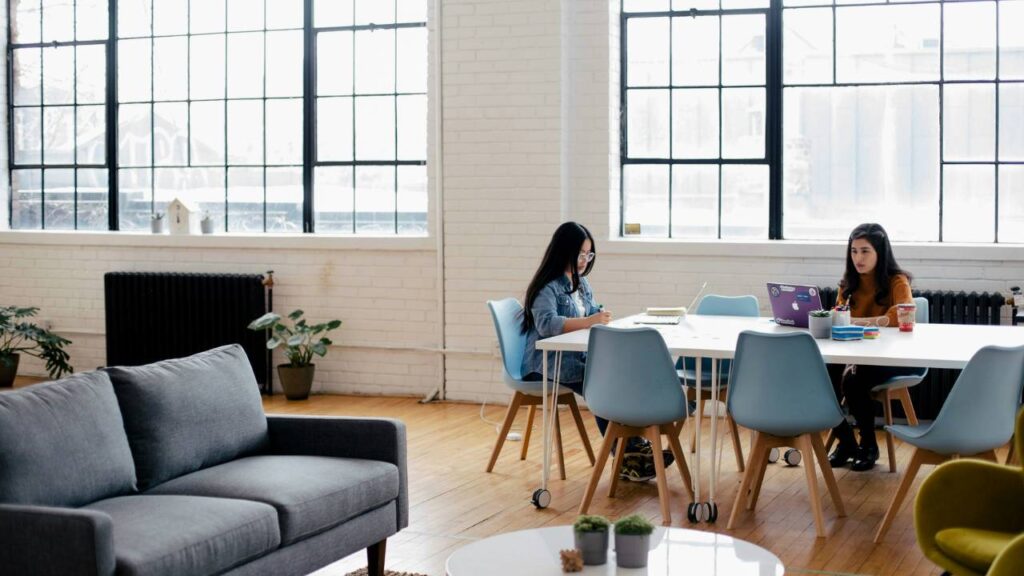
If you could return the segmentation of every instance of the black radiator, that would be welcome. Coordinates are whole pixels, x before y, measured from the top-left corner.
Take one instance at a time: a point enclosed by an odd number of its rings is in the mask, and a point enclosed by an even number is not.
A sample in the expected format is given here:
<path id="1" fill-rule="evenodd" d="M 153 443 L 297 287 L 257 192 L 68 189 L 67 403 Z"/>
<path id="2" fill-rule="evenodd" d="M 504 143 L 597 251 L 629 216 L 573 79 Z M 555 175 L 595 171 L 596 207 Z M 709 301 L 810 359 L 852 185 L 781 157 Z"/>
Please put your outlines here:
<path id="1" fill-rule="evenodd" d="M 950 291 L 913 290 L 913 296 L 926 298 L 929 302 L 929 323 L 997 325 L 1001 323 L 1002 308 L 1005 304 L 1005 299 L 1000 293 Z M 928 376 L 921 384 L 910 389 L 910 393 L 917 416 L 921 419 L 934 419 L 937 415 L 957 378 L 961 371 L 948 369 L 931 369 Z M 820 289 L 822 305 L 827 308 L 834 307 L 837 297 L 837 290 L 834 286 Z M 894 403 L 894 416 L 903 418 L 899 403 Z"/>
<path id="2" fill-rule="evenodd" d="M 272 390 L 269 352 L 265 347 L 266 333 L 248 330 L 246 325 L 271 309 L 271 294 L 261 274 L 243 274 L 109 272 L 104 276 L 107 365 L 137 365 L 186 356 L 223 345 L 237 343 L 244 348 L 262 392 L 268 393 Z"/>

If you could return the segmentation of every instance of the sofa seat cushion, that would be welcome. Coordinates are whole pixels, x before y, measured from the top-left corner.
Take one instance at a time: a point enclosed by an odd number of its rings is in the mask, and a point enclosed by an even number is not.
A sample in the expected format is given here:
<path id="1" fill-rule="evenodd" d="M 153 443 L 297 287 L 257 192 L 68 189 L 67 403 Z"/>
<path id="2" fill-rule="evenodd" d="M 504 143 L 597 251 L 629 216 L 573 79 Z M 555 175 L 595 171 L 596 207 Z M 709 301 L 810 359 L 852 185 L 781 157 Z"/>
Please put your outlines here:
<path id="1" fill-rule="evenodd" d="M 277 515 L 273 507 L 261 503 L 241 500 L 188 496 L 165 496 L 136 495 L 113 498 L 92 503 L 84 508 L 104 512 L 112 518 L 116 574 L 129 576 L 196 575 L 216 574 L 259 557 L 277 548 L 280 543 Z"/>
<path id="2" fill-rule="evenodd" d="M 277 509 L 283 546 L 328 529 L 397 498 L 399 494 L 399 474 L 396 466 L 385 462 L 358 459 L 283 455 L 247 457 L 189 474 L 153 488 L 146 494 L 183 494 L 251 500 L 268 504 Z"/>
<path id="3" fill-rule="evenodd" d="M 948 528 L 938 532 L 935 538 L 936 544 L 941 551 L 955 561 L 980 573 L 986 573 L 995 559 L 1019 534 L 970 528 Z"/>

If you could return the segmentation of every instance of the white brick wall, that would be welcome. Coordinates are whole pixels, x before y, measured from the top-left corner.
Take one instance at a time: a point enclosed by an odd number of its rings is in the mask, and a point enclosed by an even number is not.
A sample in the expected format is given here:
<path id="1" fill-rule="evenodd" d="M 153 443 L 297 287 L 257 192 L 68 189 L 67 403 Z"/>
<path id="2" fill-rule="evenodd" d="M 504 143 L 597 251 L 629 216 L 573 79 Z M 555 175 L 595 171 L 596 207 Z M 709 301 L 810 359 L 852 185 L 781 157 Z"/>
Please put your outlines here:
<path id="1" fill-rule="evenodd" d="M 102 273 L 111 270 L 157 270 L 251 272 L 276 271 L 275 309 L 286 311 L 301 306 L 312 319 L 343 318 L 335 349 L 319 365 L 317 390 L 330 392 L 422 395 L 440 382 L 440 331 L 444 332 L 446 393 L 449 399 L 503 401 L 508 397 L 494 351 L 496 339 L 484 301 L 513 295 L 520 298 L 555 226 L 564 219 L 578 219 L 594 231 L 600 255 L 592 279 L 598 299 L 617 315 L 633 314 L 646 306 L 687 304 L 704 280 L 710 292 L 763 295 L 766 280 L 832 284 L 841 272 L 844 245 L 837 243 L 729 243 L 609 241 L 609 230 L 616 230 L 618 186 L 618 0 L 522 0 L 443 0 L 441 21 L 443 148 L 429 147 L 431 177 L 443 164 L 444 320 L 438 318 L 439 264 L 435 241 L 272 239 L 114 237 L 0 233 L 0 302 L 39 305 L 58 331 L 69 333 L 74 363 L 80 370 L 104 363 Z M 1024 249 L 1018 246 L 978 247 L 900 245 L 896 254 L 923 288 L 1006 291 L 1008 286 L 1024 282 Z M 431 179 L 431 210 L 436 210 L 438 185 Z M 27 362 L 26 373 L 41 373 L 39 363 Z"/>

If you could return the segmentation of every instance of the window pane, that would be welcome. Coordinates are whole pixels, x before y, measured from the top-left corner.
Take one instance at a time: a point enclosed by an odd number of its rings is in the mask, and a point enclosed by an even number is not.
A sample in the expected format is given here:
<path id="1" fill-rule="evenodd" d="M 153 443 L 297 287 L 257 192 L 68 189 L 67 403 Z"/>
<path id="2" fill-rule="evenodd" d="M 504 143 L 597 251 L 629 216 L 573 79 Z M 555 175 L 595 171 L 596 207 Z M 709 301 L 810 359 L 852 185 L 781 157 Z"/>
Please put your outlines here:
<path id="1" fill-rule="evenodd" d="M 791 88 L 784 92 L 784 152 L 783 167 L 785 219 L 784 237 L 794 239 L 845 239 L 850 229 L 861 222 L 880 222 L 894 238 L 904 241 L 938 240 L 939 163 L 938 90 L 933 86 L 893 86 L 889 87 Z"/>
<path id="2" fill-rule="evenodd" d="M 303 159 L 303 143 L 302 139 L 303 119 L 302 101 L 298 99 L 290 100 L 266 100 L 266 128 L 267 164 L 301 164 Z"/>
<path id="3" fill-rule="evenodd" d="M 355 13 L 355 25 L 361 25 L 373 23 L 378 24 L 393 23 L 395 19 L 395 9 L 394 2 L 390 1 L 370 0 L 356 0 Z"/>
<path id="4" fill-rule="evenodd" d="M 398 181 L 398 197 L 397 201 L 398 221 L 398 235 L 426 235 L 428 230 L 427 223 L 428 200 L 427 187 L 427 166 L 399 166 L 397 175 Z"/>
<path id="5" fill-rule="evenodd" d="M 44 171 L 44 228 L 49 229 L 60 229 L 69 230 L 75 228 L 75 193 L 74 170 L 66 169 L 50 169 Z"/>
<path id="6" fill-rule="evenodd" d="M 624 223 L 626 227 L 639 224 L 640 232 L 635 235 L 647 237 L 667 237 L 668 229 L 668 204 L 669 184 L 668 177 L 669 167 L 664 165 L 625 165 L 622 170 Z"/>
<path id="7" fill-rule="evenodd" d="M 353 24 L 354 14 L 354 0 L 314 0 L 314 24 L 316 27 L 349 26 Z"/>
<path id="8" fill-rule="evenodd" d="M 636 18 L 627 20 L 627 86 L 666 86 L 669 82 L 669 18 Z"/>
<path id="9" fill-rule="evenodd" d="M 268 32 L 266 38 L 267 48 L 266 93 L 267 97 L 284 96 L 303 96 L 303 54 L 302 31 Z"/>
<path id="10" fill-rule="evenodd" d="M 77 129 L 76 141 L 77 151 L 77 163 L 82 164 L 106 164 L 106 130 L 105 107 L 101 105 L 97 106 L 78 106 L 76 119 Z"/>
<path id="11" fill-rule="evenodd" d="M 676 86 L 717 85 L 719 77 L 719 17 L 685 17 L 672 19 L 672 84 Z"/>
<path id="12" fill-rule="evenodd" d="M 719 186 L 719 165 L 685 165 L 672 167 L 672 236 L 678 238 L 717 238 Z"/>
<path id="13" fill-rule="evenodd" d="M 689 89 L 673 91 L 672 100 L 673 158 L 719 158 L 719 89 Z"/>
<path id="14" fill-rule="evenodd" d="M 143 39 L 141 40 L 123 40 L 118 43 L 118 102 L 124 102 L 148 101 L 151 95 L 150 40 Z"/>
<path id="15" fill-rule="evenodd" d="M 763 239 L 768 237 L 768 182 L 769 170 L 767 165 L 722 165 L 721 238 L 752 238 Z"/>
<path id="16" fill-rule="evenodd" d="M 228 16 L 228 30 L 233 31 L 260 30 L 264 28 L 264 17 L 263 13 L 264 7 L 264 0 L 228 0 L 227 12 Z"/>
<path id="17" fill-rule="evenodd" d="M 395 168 L 391 166 L 356 166 L 356 191 L 355 195 L 356 217 L 356 233 L 379 234 L 395 234 L 396 195 L 395 180 Z"/>
<path id="18" fill-rule="evenodd" d="M 187 130 L 188 124 L 188 105 L 184 103 L 162 103 L 154 105 L 155 120 L 154 143 L 154 165 L 182 166 L 187 164 L 188 152 Z"/>
<path id="19" fill-rule="evenodd" d="M 397 130 L 398 142 L 398 148 L 397 159 L 402 160 L 426 160 L 427 154 L 427 98 L 424 94 L 419 96 L 401 96 L 397 98 L 398 126 Z"/>
<path id="20" fill-rule="evenodd" d="M 943 121 L 944 159 L 948 161 L 981 160 L 993 160 L 995 155 L 995 86 L 991 84 L 972 85 L 968 84 L 948 84 L 944 86 L 943 103 Z"/>
<path id="21" fill-rule="evenodd" d="M 76 63 L 76 87 L 78 104 L 104 104 L 106 91 L 106 52 L 103 46 L 90 46 L 77 46 Z"/>
<path id="22" fill-rule="evenodd" d="M 939 76 L 939 62 L 940 6 L 936 4 L 861 7 L 837 9 L 837 82 L 877 82 L 923 80 L 936 80 Z"/>
<path id="23" fill-rule="evenodd" d="M 44 104 L 72 104 L 74 100 L 73 80 L 74 76 L 74 47 L 49 48 L 43 50 L 43 100 Z"/>
<path id="24" fill-rule="evenodd" d="M 77 229 L 82 230 L 107 230 L 109 226 L 109 198 L 108 171 L 104 169 L 78 169 L 77 174 Z"/>
<path id="25" fill-rule="evenodd" d="M 187 0 L 154 0 L 154 19 L 153 26 L 155 35 L 179 35 L 188 33 L 189 6 Z"/>
<path id="26" fill-rule="evenodd" d="M 353 145 L 352 98 L 319 98 L 317 102 L 317 161 L 345 161 L 353 159 Z"/>
<path id="27" fill-rule="evenodd" d="M 12 175 L 11 191 L 12 195 L 11 203 L 12 207 L 11 220 L 12 229 L 40 229 L 42 225 L 41 194 L 42 184 L 41 170 L 13 170 Z"/>
<path id="28" fill-rule="evenodd" d="M 225 30 L 225 5 L 224 0 L 192 0 L 190 6 L 190 30 L 192 34 L 210 32 L 221 32 Z"/>
<path id="29" fill-rule="evenodd" d="M 995 199 L 994 186 L 995 171 L 993 166 L 948 166 L 944 166 L 943 196 L 943 240 L 947 242 L 993 242 L 995 238 L 994 222 L 995 210 Z"/>
<path id="30" fill-rule="evenodd" d="M 43 21 L 42 42 L 49 42 L 54 41 L 65 42 L 74 41 L 74 18 L 73 3 L 67 0 L 42 0 L 43 12 Z"/>
<path id="31" fill-rule="evenodd" d="M 397 0 L 397 7 L 396 22 L 426 22 L 427 18 L 427 2 L 424 0 Z"/>
<path id="32" fill-rule="evenodd" d="M 93 40 L 106 39 L 108 35 L 108 0 L 76 0 L 76 40 Z"/>
<path id="33" fill-rule="evenodd" d="M 266 0 L 266 21 L 268 29 L 301 28 L 303 24 L 304 13 L 302 0 Z M 344 2 L 336 2 L 340 4 Z"/>
<path id="34" fill-rule="evenodd" d="M 1024 166 L 999 166 L 999 242 L 1024 242 Z"/>
<path id="35" fill-rule="evenodd" d="M 13 17 L 10 23 L 13 43 L 35 43 L 40 41 L 41 30 L 40 9 L 40 0 L 10 0 L 10 13 Z"/>
<path id="36" fill-rule="evenodd" d="M 155 100 L 185 100 L 188 96 L 188 39 L 184 37 L 176 37 L 172 38 L 158 38 L 154 40 L 154 70 L 153 87 Z"/>
<path id="37" fill-rule="evenodd" d="M 765 83 L 766 71 L 765 40 L 766 36 L 764 15 L 728 16 L 722 18 L 722 83 L 726 85 L 760 85 Z"/>
<path id="38" fill-rule="evenodd" d="M 36 47 L 13 50 L 14 58 L 14 83 L 13 96 L 15 105 L 31 105 L 41 103 L 41 63 L 42 51 Z"/>
<path id="39" fill-rule="evenodd" d="M 637 12 L 664 11 L 669 9 L 669 0 L 623 0 L 623 12 Z M 698 0 L 704 2 L 708 2 L 712 1 L 717 2 L 717 0 Z"/>
<path id="40" fill-rule="evenodd" d="M 427 28 L 413 28 L 411 29 L 398 29 L 397 34 L 398 49 L 397 72 L 397 92 L 427 92 Z"/>
<path id="41" fill-rule="evenodd" d="M 14 128 L 14 160 L 16 164 L 39 164 L 42 160 L 41 152 L 42 146 L 41 115 L 41 108 L 17 108 L 13 110 Z"/>
<path id="42" fill-rule="evenodd" d="M 394 30 L 377 30 L 373 31 L 355 31 L 355 89 L 357 94 L 376 94 L 393 93 L 395 88 L 395 37 Z"/>
<path id="43" fill-rule="evenodd" d="M 1024 29 L 1024 2 L 1017 1 L 999 0 L 999 35 L 1000 49 L 999 73 L 1001 79 L 1024 79 L 1024 35 L 1019 32 Z"/>
<path id="44" fill-rule="evenodd" d="M 225 168 L 155 168 L 154 173 L 155 183 L 154 198 L 157 211 L 166 211 L 167 204 L 176 198 L 191 202 L 199 207 L 202 211 L 207 212 L 216 219 L 223 219 L 225 199 Z M 168 217 L 175 216 L 168 213 Z"/>
<path id="45" fill-rule="evenodd" d="M 947 3 L 944 7 L 944 78 L 948 80 L 993 79 L 996 73 L 996 15 L 994 1 L 962 4 Z"/>
<path id="46" fill-rule="evenodd" d="M 74 162 L 74 133 L 75 127 L 73 107 L 67 106 L 44 108 L 44 164 L 69 164 Z"/>
<path id="47" fill-rule="evenodd" d="M 118 36 L 122 38 L 144 36 L 151 34 L 151 4 L 150 0 L 118 1 L 118 21 L 117 30 Z"/>
<path id="48" fill-rule="evenodd" d="M 999 156 L 1001 161 L 1024 161 L 1024 84 L 1001 84 L 999 90 Z"/>
<path id="49" fill-rule="evenodd" d="M 196 165 L 212 165 L 224 163 L 225 128 L 224 119 L 224 103 L 219 101 L 212 102 L 192 102 L 190 112 L 190 146 L 191 164 Z"/>
<path id="50" fill-rule="evenodd" d="M 118 115 L 118 139 L 119 143 L 118 152 L 118 162 L 120 166 L 128 167 L 137 166 L 148 166 L 151 161 L 151 107 L 147 104 L 136 104 L 132 105 L 120 105 Z"/>
<path id="51" fill-rule="evenodd" d="M 354 200 L 353 179 L 353 166 L 339 166 L 337 167 L 316 167 L 315 172 L 314 201 L 316 221 L 315 225 L 317 233 L 353 233 L 353 204 Z"/>
<path id="52" fill-rule="evenodd" d="M 356 160 L 394 160 L 396 152 L 395 147 L 395 101 L 393 97 L 360 97 L 355 100 L 355 121 Z"/>
<path id="53" fill-rule="evenodd" d="M 722 154 L 724 158 L 765 158 L 765 89 L 724 89 L 722 93 Z"/>
<path id="54" fill-rule="evenodd" d="M 302 233 L 303 193 L 302 168 L 266 168 L 266 195 L 267 209 L 266 227 L 268 232 L 283 233 Z"/>
<path id="55" fill-rule="evenodd" d="M 813 9 L 787 10 L 783 11 L 783 61 L 784 75 L 783 80 L 785 84 L 828 83 L 832 82 L 833 31 L 832 18 L 833 12 L 831 8 L 815 8 Z"/>
<path id="56" fill-rule="evenodd" d="M 263 96 L 263 74 L 264 66 L 263 55 L 263 33 L 245 33 L 228 35 L 228 98 L 259 97 Z"/>
<path id="57" fill-rule="evenodd" d="M 228 231 L 245 233 L 264 232 L 264 168 L 228 168 Z M 215 230 L 224 231 L 224 223 L 222 219 L 215 223 Z"/>
<path id="58" fill-rule="evenodd" d="M 151 170 L 145 169 L 126 169 L 119 170 L 119 179 L 118 183 L 119 197 L 118 205 L 119 211 L 119 230 L 150 230 L 151 202 L 152 195 Z"/>
<path id="59" fill-rule="evenodd" d="M 317 34 L 317 69 L 316 82 L 318 95 L 348 95 L 353 93 L 353 78 L 352 74 L 353 58 L 353 35 L 349 30 L 339 32 L 325 32 Z"/>
<path id="60" fill-rule="evenodd" d="M 669 90 L 628 90 L 627 95 L 628 106 L 627 113 L 627 126 L 628 156 L 632 158 L 667 158 L 669 151 L 668 129 L 669 119 Z"/>
<path id="61" fill-rule="evenodd" d="M 190 80 L 190 91 L 192 99 L 200 99 L 223 98 L 225 93 L 224 35 L 216 35 L 212 36 L 200 36 L 191 38 Z"/>
<path id="62" fill-rule="evenodd" d="M 228 164 L 263 164 L 263 140 L 264 134 L 262 101 L 228 101 Z"/>
<path id="63" fill-rule="evenodd" d="M 717 9 L 719 6 L 719 0 L 672 0 L 672 10 L 679 10 L 683 11 L 692 9 L 696 9 L 700 10 L 705 9 Z M 627 0 L 628 3 L 631 0 Z"/>

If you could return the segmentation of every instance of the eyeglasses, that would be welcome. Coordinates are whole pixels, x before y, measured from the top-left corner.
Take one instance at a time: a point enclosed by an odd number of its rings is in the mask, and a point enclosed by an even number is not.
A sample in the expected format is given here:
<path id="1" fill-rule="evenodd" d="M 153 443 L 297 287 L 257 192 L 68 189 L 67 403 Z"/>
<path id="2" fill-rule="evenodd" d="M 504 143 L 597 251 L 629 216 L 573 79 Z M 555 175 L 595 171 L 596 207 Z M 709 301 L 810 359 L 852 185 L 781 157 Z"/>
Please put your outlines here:
<path id="1" fill-rule="evenodd" d="M 594 260 L 595 256 L 594 252 L 582 252 L 578 255 L 577 262 L 586 262 L 588 263 Z"/>

